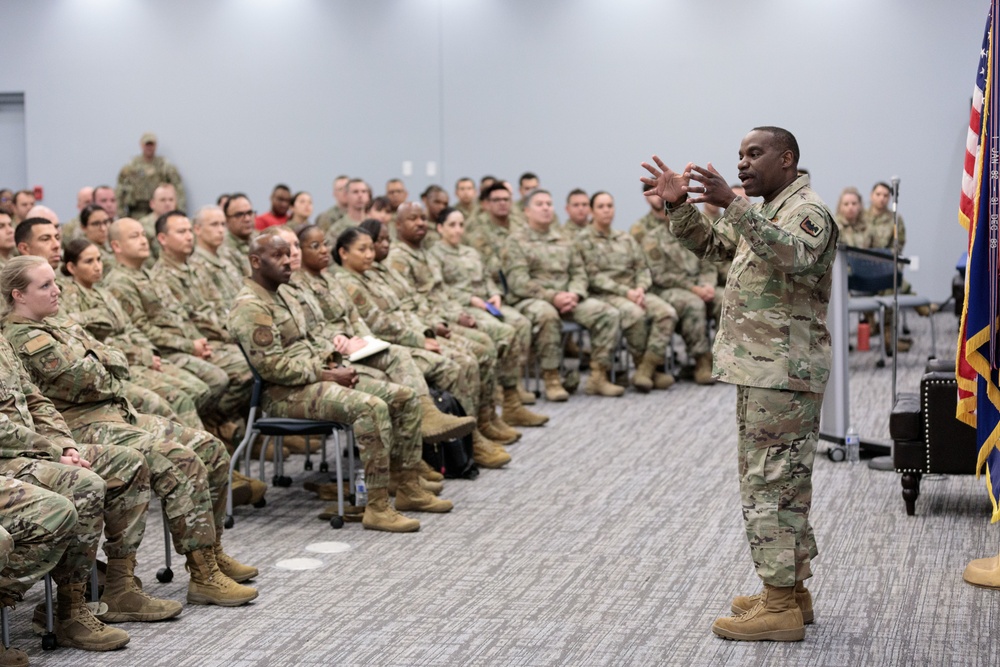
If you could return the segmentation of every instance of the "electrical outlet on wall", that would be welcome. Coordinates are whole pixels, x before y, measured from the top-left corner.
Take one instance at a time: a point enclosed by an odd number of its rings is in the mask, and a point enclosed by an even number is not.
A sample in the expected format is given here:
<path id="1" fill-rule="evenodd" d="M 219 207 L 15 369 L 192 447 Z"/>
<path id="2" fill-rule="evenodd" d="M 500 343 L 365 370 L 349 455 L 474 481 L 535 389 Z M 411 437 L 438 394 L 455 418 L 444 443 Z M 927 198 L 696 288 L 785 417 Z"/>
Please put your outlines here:
<path id="1" fill-rule="evenodd" d="M 919 256 L 912 256 L 908 258 L 910 259 L 910 263 L 908 267 L 910 271 L 915 271 L 913 272 L 919 271 L 920 263 Z"/>

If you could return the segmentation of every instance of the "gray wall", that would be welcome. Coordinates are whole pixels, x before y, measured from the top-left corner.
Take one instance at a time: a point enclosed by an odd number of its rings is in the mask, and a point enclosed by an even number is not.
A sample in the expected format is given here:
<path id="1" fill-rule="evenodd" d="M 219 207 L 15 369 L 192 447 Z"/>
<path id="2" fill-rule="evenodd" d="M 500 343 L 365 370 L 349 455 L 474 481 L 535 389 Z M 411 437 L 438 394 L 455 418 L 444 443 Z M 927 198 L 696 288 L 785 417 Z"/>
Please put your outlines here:
<path id="1" fill-rule="evenodd" d="M 640 162 L 655 151 L 673 165 L 711 162 L 733 181 L 739 140 L 753 125 L 780 124 L 796 133 L 814 185 L 832 207 L 844 185 L 857 185 L 866 195 L 873 181 L 902 177 L 900 209 L 908 227 L 908 253 L 920 256 L 920 270 L 908 276 L 919 291 L 943 299 L 965 240 L 956 220 L 968 107 L 988 3 L 984 0 L 756 0 L 616 0 L 368 0 L 361 2 L 310 0 L 0 0 L 5 39 L 0 40 L 0 92 L 25 92 L 28 184 L 45 186 L 47 203 L 68 219 L 80 185 L 114 181 L 119 167 L 136 152 L 140 133 L 151 129 L 160 136 L 160 152 L 178 164 L 196 206 L 224 191 L 246 190 L 262 210 L 271 187 L 278 180 L 312 192 L 319 211 L 331 204 L 330 181 L 340 171 L 364 177 L 379 191 L 410 159 L 416 172 L 405 180 L 413 197 L 431 181 L 451 187 L 458 176 L 494 173 L 510 179 L 530 168 L 560 200 L 571 187 L 608 190 L 618 197 L 618 226 L 625 228 L 646 209 L 639 193 Z M 426 163 L 437 163 L 437 176 L 426 176 Z"/>

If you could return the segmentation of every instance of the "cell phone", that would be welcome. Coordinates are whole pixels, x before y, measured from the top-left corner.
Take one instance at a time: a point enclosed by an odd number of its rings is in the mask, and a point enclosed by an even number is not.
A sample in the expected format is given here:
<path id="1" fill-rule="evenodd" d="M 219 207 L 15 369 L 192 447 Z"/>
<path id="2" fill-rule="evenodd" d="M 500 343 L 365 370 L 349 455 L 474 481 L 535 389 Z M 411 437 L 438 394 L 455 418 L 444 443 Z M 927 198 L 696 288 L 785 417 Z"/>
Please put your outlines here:
<path id="1" fill-rule="evenodd" d="M 498 319 L 503 320 L 504 318 L 502 312 L 496 307 L 492 303 L 486 302 L 485 307 L 486 311 Z"/>

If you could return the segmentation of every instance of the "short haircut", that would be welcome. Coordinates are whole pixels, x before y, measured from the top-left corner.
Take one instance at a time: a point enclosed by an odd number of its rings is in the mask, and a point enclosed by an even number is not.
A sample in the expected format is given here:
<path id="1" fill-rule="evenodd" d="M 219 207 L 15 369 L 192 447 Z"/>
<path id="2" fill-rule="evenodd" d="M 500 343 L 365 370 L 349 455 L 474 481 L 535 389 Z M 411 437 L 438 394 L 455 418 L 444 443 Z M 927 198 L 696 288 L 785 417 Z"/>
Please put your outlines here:
<path id="1" fill-rule="evenodd" d="M 536 174 L 532 172 L 524 172 L 519 178 L 519 186 L 523 185 L 525 181 L 530 180 L 536 180 L 536 181 L 540 180 Z"/>
<path id="2" fill-rule="evenodd" d="M 254 255 L 259 256 L 266 242 L 273 237 L 280 237 L 281 226 L 271 226 L 254 235 L 250 240 L 248 247 L 248 255 Z"/>
<path id="3" fill-rule="evenodd" d="M 204 205 L 197 210 L 192 221 L 192 225 L 195 226 L 202 224 L 203 221 L 206 214 L 212 211 L 222 211 L 221 207 L 216 205 Z"/>
<path id="4" fill-rule="evenodd" d="M 785 129 L 773 126 L 754 127 L 752 131 L 759 131 L 769 133 L 772 137 L 777 148 L 782 152 L 787 150 L 792 152 L 793 156 L 793 166 L 797 166 L 800 156 L 799 147 L 797 141 L 792 133 Z"/>
<path id="5" fill-rule="evenodd" d="M 278 191 L 283 190 L 291 193 L 290 187 L 284 184 L 280 183 L 276 184 L 272 190 L 272 194 Z"/>
<path id="6" fill-rule="evenodd" d="M 32 197 L 34 200 L 34 195 L 32 191 L 26 190 L 20 190 L 13 194 L 12 201 L 13 204 L 16 205 L 19 197 L 22 195 L 26 195 Z"/>
<path id="7" fill-rule="evenodd" d="M 566 198 L 566 203 L 568 204 L 570 200 L 573 196 L 580 195 L 587 197 L 587 192 L 580 188 L 575 188 L 569 192 Z"/>
<path id="8" fill-rule="evenodd" d="M 367 187 L 368 187 L 366 182 L 361 178 L 352 178 L 350 179 L 349 179 L 346 185 L 349 189 L 352 184 L 359 183 L 363 184 Z"/>
<path id="9" fill-rule="evenodd" d="M 188 217 L 184 211 L 174 209 L 158 217 L 155 223 L 155 234 L 158 235 L 167 231 L 167 225 L 170 218 L 175 217 Z"/>
<path id="10" fill-rule="evenodd" d="M 456 189 L 461 183 L 465 182 L 469 182 L 473 184 L 473 186 L 475 186 L 475 182 L 472 178 L 468 177 L 460 177 L 456 182 Z"/>
<path id="11" fill-rule="evenodd" d="M 45 218 L 37 217 L 24 219 L 15 229 L 15 245 L 29 242 L 34 236 L 33 228 L 40 225 L 51 225 L 55 227 L 53 222 Z"/>
<path id="12" fill-rule="evenodd" d="M 503 182 L 499 181 L 495 181 L 491 185 L 487 186 L 481 190 L 479 197 L 480 201 L 487 201 L 492 193 L 501 190 L 502 190 L 510 194 Z"/>
<path id="13" fill-rule="evenodd" d="M 87 238 L 76 238 L 69 242 L 64 251 L 63 256 L 63 262 L 60 268 L 61 273 L 68 277 L 72 275 L 66 266 L 70 263 L 77 263 L 82 252 L 91 246 L 96 245 Z"/>
<path id="14" fill-rule="evenodd" d="M 385 195 L 373 198 L 370 203 L 370 209 L 374 209 L 382 211 L 391 211 L 392 207 L 392 201 Z"/>
<path id="15" fill-rule="evenodd" d="M 398 183 L 403 184 L 403 183 L 402 179 L 398 178 L 392 178 L 387 181 L 386 184 L 387 188 L 390 184 Z"/>
<path id="16" fill-rule="evenodd" d="M 457 211 L 459 209 L 449 206 L 447 206 L 439 213 L 435 221 L 436 224 L 439 225 L 444 223 L 448 216 Z"/>
<path id="17" fill-rule="evenodd" d="M 229 216 L 229 210 L 234 201 L 238 199 L 245 199 L 249 202 L 249 197 L 245 193 L 237 192 L 230 195 L 224 206 L 223 210 L 225 215 Z"/>
<path id="18" fill-rule="evenodd" d="M 96 203 L 97 194 L 99 190 L 110 190 L 115 191 L 112 187 L 108 185 L 99 185 L 94 187 L 92 197 L 92 201 Z"/>
<path id="19" fill-rule="evenodd" d="M 221 207 L 223 203 L 228 201 L 232 196 L 228 193 L 223 193 L 218 196 L 216 200 L 216 204 Z"/>
<path id="20" fill-rule="evenodd" d="M 492 175 L 485 175 L 480 178 L 479 183 L 481 187 L 485 187 L 486 182 L 495 182 L 499 179 Z"/>
<path id="21" fill-rule="evenodd" d="M 435 184 L 431 184 L 420 194 L 421 198 L 427 198 L 434 194 L 438 192 L 445 192 L 444 188 L 439 185 Z"/>
<path id="22" fill-rule="evenodd" d="M 544 194 L 551 197 L 551 193 L 549 191 L 542 188 L 535 188 L 525 195 L 524 199 L 524 203 L 525 207 L 529 206 L 531 202 L 536 196 Z"/>

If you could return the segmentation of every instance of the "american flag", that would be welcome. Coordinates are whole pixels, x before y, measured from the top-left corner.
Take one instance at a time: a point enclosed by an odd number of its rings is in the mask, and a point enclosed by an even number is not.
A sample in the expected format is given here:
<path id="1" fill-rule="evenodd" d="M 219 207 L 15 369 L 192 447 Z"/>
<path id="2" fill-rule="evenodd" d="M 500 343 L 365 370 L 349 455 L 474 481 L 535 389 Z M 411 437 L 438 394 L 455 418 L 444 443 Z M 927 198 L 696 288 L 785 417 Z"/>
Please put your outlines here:
<path id="1" fill-rule="evenodd" d="M 978 473 L 985 468 L 986 481 L 993 507 L 992 522 L 1000 520 L 1000 376 L 998 370 L 996 322 L 1000 305 L 998 301 L 1000 278 L 998 271 L 998 252 L 1000 248 L 1000 142 L 1000 84 L 997 80 L 1000 46 L 1000 0 L 992 0 L 981 50 L 971 111 L 959 215 L 959 221 L 968 232 L 968 256 L 965 294 L 956 361 L 956 377 L 959 389 L 957 418 L 976 428 L 979 447 Z"/>

